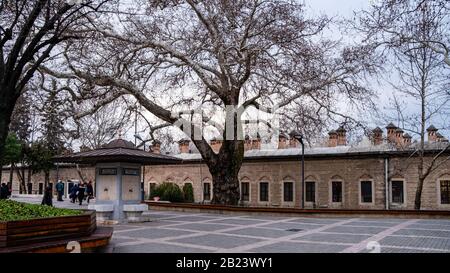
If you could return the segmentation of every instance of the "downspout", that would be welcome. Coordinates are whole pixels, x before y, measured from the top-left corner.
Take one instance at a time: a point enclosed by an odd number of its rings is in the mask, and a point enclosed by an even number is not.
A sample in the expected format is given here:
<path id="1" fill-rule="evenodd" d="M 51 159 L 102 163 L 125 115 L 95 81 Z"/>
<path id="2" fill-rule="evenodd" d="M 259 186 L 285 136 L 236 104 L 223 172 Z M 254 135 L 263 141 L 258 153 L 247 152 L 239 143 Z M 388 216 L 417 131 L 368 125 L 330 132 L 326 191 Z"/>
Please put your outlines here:
<path id="1" fill-rule="evenodd" d="M 385 209 L 388 210 L 389 210 L 389 182 L 388 175 L 389 171 L 388 167 L 389 167 L 388 157 L 387 156 L 384 160 L 384 167 L 385 175 L 384 173 L 385 179 Z"/>

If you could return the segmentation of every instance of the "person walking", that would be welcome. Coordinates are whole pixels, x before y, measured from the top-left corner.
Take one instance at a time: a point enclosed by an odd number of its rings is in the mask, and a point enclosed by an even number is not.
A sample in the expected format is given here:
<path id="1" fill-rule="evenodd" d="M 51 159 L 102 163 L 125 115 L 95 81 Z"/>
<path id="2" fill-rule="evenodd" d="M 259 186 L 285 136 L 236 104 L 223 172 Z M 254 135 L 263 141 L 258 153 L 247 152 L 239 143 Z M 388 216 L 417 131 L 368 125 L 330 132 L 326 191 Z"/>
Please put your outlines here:
<path id="1" fill-rule="evenodd" d="M 78 184 L 74 184 L 72 188 L 71 187 L 70 198 L 72 203 L 75 203 L 75 201 L 77 198 L 78 191 L 79 187 Z"/>
<path id="2" fill-rule="evenodd" d="M 5 184 L 7 183 L 2 183 L 0 189 L 0 200 L 4 199 L 8 199 L 9 195 L 9 187 Z"/>
<path id="3" fill-rule="evenodd" d="M 90 199 L 92 199 L 94 198 L 93 194 L 94 195 L 92 183 L 92 181 L 89 181 L 86 187 L 87 198 L 87 202 L 89 205 Z"/>
<path id="4" fill-rule="evenodd" d="M 41 203 L 42 205 L 53 206 L 52 199 L 53 198 L 52 187 L 48 186 L 47 186 L 44 192 L 44 194 L 43 199 Z"/>
<path id="5" fill-rule="evenodd" d="M 79 205 L 81 206 L 85 196 L 86 186 L 84 182 L 82 185 L 81 183 L 78 189 L 78 197 Z"/>
<path id="6" fill-rule="evenodd" d="M 57 195 L 57 201 L 61 202 L 62 201 L 63 201 L 62 197 L 64 193 L 64 184 L 60 179 L 56 185 Z"/>

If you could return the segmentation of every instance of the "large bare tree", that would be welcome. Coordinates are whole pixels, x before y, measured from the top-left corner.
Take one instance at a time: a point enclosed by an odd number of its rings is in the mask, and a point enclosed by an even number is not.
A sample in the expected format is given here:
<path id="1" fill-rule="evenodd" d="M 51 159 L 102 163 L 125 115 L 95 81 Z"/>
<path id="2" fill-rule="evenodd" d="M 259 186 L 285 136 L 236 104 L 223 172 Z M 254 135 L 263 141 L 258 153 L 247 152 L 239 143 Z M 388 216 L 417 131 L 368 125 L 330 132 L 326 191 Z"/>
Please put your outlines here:
<path id="1" fill-rule="evenodd" d="M 64 54 L 66 68 L 45 66 L 42 71 L 55 77 L 68 79 L 67 86 L 73 86 L 77 80 L 76 97 L 81 98 L 94 95 L 104 100 L 81 116 L 92 113 L 102 106 L 122 96 L 131 96 L 149 112 L 161 120 L 161 126 L 182 124 L 181 128 L 194 143 L 208 167 L 213 179 L 214 189 L 213 203 L 237 205 L 239 198 L 239 186 L 238 175 L 244 156 L 244 134 L 241 110 L 262 109 L 266 112 L 273 112 L 272 106 L 287 107 L 293 103 L 316 114 L 310 116 L 323 118 L 321 111 L 331 114 L 337 99 L 347 99 L 354 102 L 370 98 L 372 93 L 362 85 L 365 74 L 373 72 L 374 63 L 368 60 L 369 50 L 363 47 L 345 47 L 337 41 L 327 39 L 324 30 L 331 22 L 327 17 L 307 18 L 303 5 L 297 1 L 279 0 L 228 1 L 224 0 L 199 1 L 153 1 L 133 2 L 132 7 L 126 10 L 119 6 L 115 16 L 108 16 L 92 22 L 95 26 L 86 34 L 86 39 L 66 47 Z M 203 133 L 205 125 L 215 125 L 217 137 L 224 140 L 219 152 L 215 154 Z M 212 119 L 213 109 L 227 110 L 219 121 Z M 201 118 L 195 119 L 196 109 L 200 109 Z"/>
<path id="2" fill-rule="evenodd" d="M 0 5 L 0 159 L 4 150 L 4 145 L 15 104 L 24 88 L 33 76 L 39 66 L 48 58 L 55 47 L 62 42 L 77 37 L 77 32 L 73 27 L 84 21 L 85 17 L 98 10 L 106 1 L 83 1 L 79 4 L 72 4 L 80 1 L 44 0 L 29 1 L 25 0 L 1 0 Z"/>
<path id="3" fill-rule="evenodd" d="M 448 39 L 450 22 L 448 1 L 431 0 L 427 1 L 382 0 L 372 5 L 371 9 L 360 13 L 360 21 L 358 27 L 365 36 L 366 43 L 379 50 L 380 54 L 384 56 L 388 64 L 393 68 L 388 70 L 393 76 L 388 79 L 392 86 L 400 93 L 403 100 L 394 97 L 394 106 L 400 125 L 405 129 L 417 135 L 420 139 L 413 156 L 413 160 L 417 159 L 418 181 L 415 199 L 415 209 L 420 209 L 423 185 L 427 177 L 448 158 L 440 157 L 446 149 L 450 148 L 449 144 L 434 145 L 426 143 L 426 130 L 432 120 L 441 119 L 449 114 L 450 95 L 448 91 L 450 70 L 446 64 L 449 52 L 444 53 L 437 49 L 446 49 L 445 43 Z M 418 111 L 412 111 L 406 107 L 405 103 L 410 105 L 414 103 L 418 105 Z M 433 149 L 438 151 L 428 159 L 427 149 Z"/>

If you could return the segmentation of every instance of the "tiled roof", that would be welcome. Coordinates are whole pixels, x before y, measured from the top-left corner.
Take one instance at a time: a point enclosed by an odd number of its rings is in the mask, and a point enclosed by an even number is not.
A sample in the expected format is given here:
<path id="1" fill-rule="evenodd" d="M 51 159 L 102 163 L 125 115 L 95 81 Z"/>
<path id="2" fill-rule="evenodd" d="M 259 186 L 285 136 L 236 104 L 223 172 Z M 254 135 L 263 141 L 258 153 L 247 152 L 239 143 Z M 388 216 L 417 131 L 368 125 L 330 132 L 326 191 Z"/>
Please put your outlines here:
<path id="1" fill-rule="evenodd" d="M 414 151 L 417 144 L 412 144 L 405 150 L 398 150 L 393 145 L 385 143 L 380 145 L 360 146 L 348 146 L 326 147 L 321 147 L 305 148 L 305 156 L 308 157 L 344 156 L 361 155 L 379 155 L 397 153 L 410 153 Z M 299 157 L 302 151 L 301 148 L 290 148 L 286 149 L 269 149 L 249 150 L 244 153 L 244 158 L 249 160 L 253 159 L 274 158 L 292 158 Z M 201 155 L 198 153 L 184 153 L 175 155 L 173 156 L 186 161 L 196 161 L 201 160 Z M 447 147 L 448 143 L 430 142 L 425 143 L 425 149 L 429 151 L 434 151 L 441 150 L 446 147 Z M 450 149 L 448 149 L 448 150 L 450 154 Z"/>
<path id="2" fill-rule="evenodd" d="M 57 156 L 53 158 L 55 162 L 76 163 L 87 163 L 110 162 L 114 162 L 147 163 L 162 163 L 167 164 L 180 162 L 180 159 L 171 156 L 158 154 L 144 151 L 137 149 L 133 143 L 122 139 L 118 139 L 112 141 L 101 148 L 89 151 L 82 152 L 66 155 Z"/>
<path id="3" fill-rule="evenodd" d="M 177 158 L 170 156 L 152 153 L 136 149 L 122 148 L 103 148 L 95 150 L 54 157 L 55 162 L 87 163 L 108 162 L 121 162 L 144 163 L 178 163 L 180 160 Z"/>

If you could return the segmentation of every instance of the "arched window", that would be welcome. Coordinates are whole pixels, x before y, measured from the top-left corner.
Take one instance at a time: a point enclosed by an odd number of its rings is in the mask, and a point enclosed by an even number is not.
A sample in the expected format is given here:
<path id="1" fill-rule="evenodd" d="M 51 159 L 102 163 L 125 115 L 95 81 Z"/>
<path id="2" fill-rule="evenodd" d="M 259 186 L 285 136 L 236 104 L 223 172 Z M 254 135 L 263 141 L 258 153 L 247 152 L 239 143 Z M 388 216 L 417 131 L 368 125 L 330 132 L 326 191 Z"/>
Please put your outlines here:
<path id="1" fill-rule="evenodd" d="M 245 202 L 249 202 L 250 200 L 250 179 L 247 177 L 242 177 L 240 180 L 240 200 Z"/>
<path id="2" fill-rule="evenodd" d="M 203 201 L 209 201 L 211 200 L 212 184 L 210 180 L 210 179 L 207 178 L 203 180 Z"/>
<path id="3" fill-rule="evenodd" d="M 269 179 L 266 177 L 264 177 L 259 180 L 259 201 L 262 202 L 269 202 L 270 197 Z"/>

